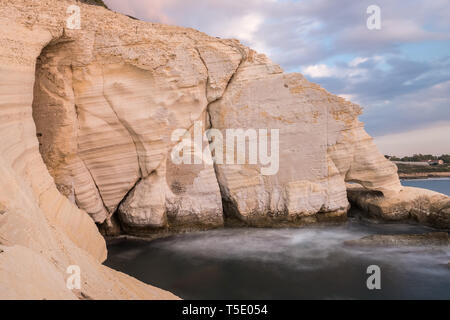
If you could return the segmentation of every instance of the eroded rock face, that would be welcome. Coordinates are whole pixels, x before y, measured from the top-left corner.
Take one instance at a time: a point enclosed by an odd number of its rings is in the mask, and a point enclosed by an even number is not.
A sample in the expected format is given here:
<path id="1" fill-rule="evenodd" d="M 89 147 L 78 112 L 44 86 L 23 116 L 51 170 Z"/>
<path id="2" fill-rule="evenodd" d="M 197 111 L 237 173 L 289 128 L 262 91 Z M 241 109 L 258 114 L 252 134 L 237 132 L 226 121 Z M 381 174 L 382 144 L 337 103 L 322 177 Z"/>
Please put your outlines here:
<path id="1" fill-rule="evenodd" d="M 247 49 L 246 57 L 221 99 L 209 106 L 212 126 L 225 132 L 229 128 L 241 128 L 245 130 L 253 128 L 279 128 L 279 171 L 274 175 L 264 175 L 261 165 L 237 165 L 221 164 L 217 165 L 217 175 L 223 198 L 230 211 L 238 218 L 252 225 L 269 224 L 274 221 L 299 221 L 318 218 L 317 213 L 334 213 L 334 215 L 345 215 L 348 208 L 345 181 L 358 181 L 368 188 L 386 193 L 399 191 L 401 187 L 397 177 L 395 166 L 387 161 L 377 150 L 371 139 L 365 132 L 357 117 L 360 113 L 360 107 L 327 92 L 298 74 L 283 74 L 279 67 L 271 63 L 266 57 Z"/>
<path id="2" fill-rule="evenodd" d="M 395 193 L 401 189 L 395 167 L 380 154 L 358 120 L 360 107 L 327 92 L 298 74 L 286 74 L 265 56 L 245 47 L 236 41 L 212 38 L 194 30 L 144 23 L 98 9 L 82 10 L 83 29 L 67 30 L 47 44 L 38 61 L 33 110 L 44 160 L 60 191 L 89 213 L 96 222 L 110 224 L 112 215 L 116 214 L 124 230 L 131 233 L 138 230 L 210 228 L 224 225 L 224 207 L 228 216 L 250 225 L 315 222 L 318 218 L 344 216 L 348 208 L 345 181 L 357 181 L 369 189 Z M 279 130 L 279 166 L 269 175 L 264 174 L 265 166 L 250 164 L 248 158 L 242 164 L 173 164 L 170 155 L 179 140 L 172 139 L 173 130 L 182 129 L 193 135 L 195 121 L 202 122 L 202 133 L 209 128 L 221 130 L 225 137 L 227 129 Z M 104 23 L 92 23 L 100 13 Z"/>
<path id="3" fill-rule="evenodd" d="M 66 196 L 62 195 L 55 186 L 53 177 L 60 177 L 66 186 L 71 187 L 70 171 L 57 173 L 52 166 L 46 167 L 39 152 L 36 128 L 32 113 L 33 91 L 37 58 L 46 45 L 62 37 L 67 5 L 73 3 L 65 1 L 0 1 L 0 195 L 0 299 L 81 299 L 87 297 L 94 299 L 167 299 L 176 297 L 165 291 L 152 287 L 106 267 L 101 264 L 107 257 L 105 242 L 90 216 L 70 202 L 77 196 L 69 189 L 61 188 Z M 73 134 L 74 126 L 69 102 L 72 98 L 69 83 L 61 82 L 51 78 L 41 83 L 45 88 L 50 88 L 59 94 L 48 94 L 48 112 L 41 117 L 42 121 L 47 117 L 49 127 L 58 118 L 54 131 L 46 133 L 55 144 L 55 150 L 43 149 L 48 161 L 57 167 L 72 161 L 66 154 L 73 155 L 77 140 L 65 146 L 60 142 Z M 82 290 L 69 290 L 66 285 L 67 268 L 72 265 L 80 266 Z M 70 71 L 65 63 L 54 62 L 47 67 L 58 69 L 64 80 Z M 101 13 L 105 9 L 93 9 Z M 57 112 L 61 117 L 54 117 Z"/>

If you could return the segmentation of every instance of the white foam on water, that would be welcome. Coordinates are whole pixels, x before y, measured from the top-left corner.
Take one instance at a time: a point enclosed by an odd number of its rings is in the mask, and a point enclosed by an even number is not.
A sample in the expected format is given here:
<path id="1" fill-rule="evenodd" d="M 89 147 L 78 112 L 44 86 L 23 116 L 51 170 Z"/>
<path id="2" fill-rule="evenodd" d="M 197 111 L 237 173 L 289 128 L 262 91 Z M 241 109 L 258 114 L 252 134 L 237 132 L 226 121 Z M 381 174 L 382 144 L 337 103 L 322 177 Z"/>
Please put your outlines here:
<path id="1" fill-rule="evenodd" d="M 224 229 L 173 237 L 157 243 L 157 247 L 192 257 L 198 257 L 221 260 L 236 260 L 243 261 L 248 260 L 259 261 L 263 263 L 273 263 L 296 269 L 326 268 L 341 263 L 345 260 L 360 257 L 369 260 L 381 261 L 388 265 L 395 265 L 423 272 L 445 272 L 445 268 L 432 268 L 450 262 L 450 249 L 446 247 L 435 248 L 413 247 L 383 248 L 374 247 L 368 248 L 349 247 L 344 245 L 345 241 L 358 239 L 370 233 L 363 228 L 354 227 L 350 228 L 344 227 L 272 229 Z M 387 228 L 391 231 L 406 230 L 417 227 L 406 225 L 385 225 L 378 228 L 383 229 Z"/>

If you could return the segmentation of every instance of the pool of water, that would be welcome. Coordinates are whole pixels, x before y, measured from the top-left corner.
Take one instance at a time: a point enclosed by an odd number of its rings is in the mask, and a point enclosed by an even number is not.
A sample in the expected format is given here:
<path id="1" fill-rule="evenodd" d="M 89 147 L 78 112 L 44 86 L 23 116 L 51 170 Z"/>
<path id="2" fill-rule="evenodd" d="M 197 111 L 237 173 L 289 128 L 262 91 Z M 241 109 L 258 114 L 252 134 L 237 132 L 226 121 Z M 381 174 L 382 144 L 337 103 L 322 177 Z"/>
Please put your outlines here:
<path id="1" fill-rule="evenodd" d="M 445 194 L 450 196 L 450 178 L 432 178 L 428 179 L 412 179 L 408 180 L 406 179 L 401 181 L 402 185 L 407 186 L 423 188 L 428 189 Z"/>
<path id="2" fill-rule="evenodd" d="M 332 226 L 273 229 L 240 228 L 215 230 L 178 235 L 152 241 L 119 239 L 108 242 L 109 256 L 106 265 L 131 275 L 145 282 L 170 291 L 184 299 L 391 299 L 450 299 L 450 247 L 440 247 L 359 248 L 345 246 L 343 241 L 356 239 L 372 234 L 420 233 L 434 231 L 429 228 L 412 224 L 378 223 L 359 218 L 358 212 L 352 211 L 352 216 L 346 223 Z M 368 277 L 367 268 L 371 265 L 378 265 L 381 271 L 381 290 L 368 290 L 366 283 Z M 437 191 L 444 192 L 440 183 L 430 182 Z M 406 184 L 422 182 L 409 180 Z"/>

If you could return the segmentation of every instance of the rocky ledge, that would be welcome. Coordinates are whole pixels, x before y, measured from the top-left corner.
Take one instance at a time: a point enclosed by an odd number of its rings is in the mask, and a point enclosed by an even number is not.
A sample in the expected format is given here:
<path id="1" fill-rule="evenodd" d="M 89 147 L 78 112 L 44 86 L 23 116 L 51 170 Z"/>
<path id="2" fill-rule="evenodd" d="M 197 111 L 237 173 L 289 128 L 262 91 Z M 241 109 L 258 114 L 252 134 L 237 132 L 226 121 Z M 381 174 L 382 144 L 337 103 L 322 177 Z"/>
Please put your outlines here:
<path id="1" fill-rule="evenodd" d="M 437 228 L 444 229 L 450 229 L 450 197 L 434 191 L 411 187 L 404 187 L 399 193 L 384 195 L 378 192 L 372 191 L 356 186 L 348 186 L 348 195 L 350 202 L 370 216 L 381 220 L 394 221 L 406 220 L 414 221 Z"/>
<path id="2" fill-rule="evenodd" d="M 385 235 L 373 235 L 367 236 L 357 240 L 353 240 L 345 241 L 343 245 L 350 246 L 356 246 L 369 247 L 376 246 L 387 247 L 410 246 L 450 246 L 450 238 L 447 232 L 430 232 L 432 233 L 418 234 L 407 234 Z"/>

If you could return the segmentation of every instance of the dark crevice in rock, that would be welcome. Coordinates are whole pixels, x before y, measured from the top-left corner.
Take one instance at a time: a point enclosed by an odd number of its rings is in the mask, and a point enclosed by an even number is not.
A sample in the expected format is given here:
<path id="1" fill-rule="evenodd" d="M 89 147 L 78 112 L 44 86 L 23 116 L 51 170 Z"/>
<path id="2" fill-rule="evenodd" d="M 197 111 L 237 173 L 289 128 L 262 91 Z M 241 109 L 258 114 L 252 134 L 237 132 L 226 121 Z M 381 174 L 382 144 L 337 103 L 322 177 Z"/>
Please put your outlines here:
<path id="1" fill-rule="evenodd" d="M 105 209 L 109 212 L 109 210 L 104 201 L 99 187 L 96 182 L 92 173 L 89 168 L 86 164 L 84 160 L 80 156 L 81 161 L 89 174 L 96 189 L 97 189 L 99 197 L 102 202 Z"/>
<path id="2" fill-rule="evenodd" d="M 199 49 L 196 46 L 195 49 L 198 55 L 200 60 L 203 64 L 207 72 L 207 77 L 205 87 L 205 95 L 207 102 L 208 100 L 208 90 L 210 83 L 209 69 L 206 63 L 206 62 L 202 56 Z M 214 101 L 208 102 L 206 107 L 205 110 L 207 117 L 206 122 L 206 126 L 208 129 L 212 127 L 211 117 L 209 112 L 209 108 L 210 104 L 217 100 L 216 98 Z M 191 128 L 193 126 L 192 124 Z"/>
<path id="3" fill-rule="evenodd" d="M 95 300 L 91 297 L 86 293 L 82 291 L 76 290 L 78 291 L 74 292 L 80 301 L 81 300 Z"/>
<path id="4" fill-rule="evenodd" d="M 98 186 L 92 173 L 89 168 L 85 162 L 85 161 L 80 154 L 79 158 L 86 170 L 88 172 L 95 187 L 97 189 L 98 195 L 106 211 L 109 212 L 108 208 L 106 205 L 101 193 L 99 186 Z M 78 142 L 78 133 L 80 129 L 79 126 L 79 117 L 78 106 L 75 104 L 74 106 L 75 110 L 77 125 L 78 128 L 77 133 L 77 144 Z"/>
<path id="5" fill-rule="evenodd" d="M 127 229 L 127 227 L 121 219 L 119 213 L 121 205 L 123 204 L 131 193 L 142 180 L 144 178 L 140 177 L 128 191 L 122 199 L 117 206 L 115 211 L 112 214 L 109 221 L 105 221 L 104 223 L 100 225 L 100 230 L 103 235 L 112 236 L 116 236 L 122 233 L 123 230 Z M 152 171 L 150 174 L 154 173 L 156 171 Z"/>
<path id="6" fill-rule="evenodd" d="M 195 49 L 197 53 L 200 60 L 204 66 L 207 72 L 207 77 L 205 87 L 205 96 L 207 100 L 208 98 L 208 88 L 210 84 L 209 68 L 208 67 L 205 60 L 204 59 L 201 54 L 200 50 L 196 47 L 193 49 Z M 207 108 L 209 104 L 210 103 L 208 103 Z M 210 104 L 212 102 L 211 100 Z"/>
<path id="7" fill-rule="evenodd" d="M 214 163 L 213 166 L 217 183 L 218 183 L 222 201 L 222 212 L 224 220 L 225 226 L 229 221 L 234 225 L 242 223 L 238 218 L 238 212 L 237 205 L 230 199 L 226 195 L 224 188 L 220 183 L 218 177 L 218 167 L 216 163 Z M 210 105 L 215 102 L 221 99 L 226 93 L 229 86 L 232 82 L 246 58 L 245 54 L 241 48 L 234 46 L 232 46 L 236 49 L 241 53 L 241 59 L 238 65 L 228 81 L 223 92 L 221 96 L 209 102 L 206 107 L 206 111 L 208 123 L 208 128 L 213 128 L 211 115 L 210 112 Z M 208 74 L 207 81 L 205 88 L 205 93 L 207 101 L 208 99 L 208 89 L 210 81 L 209 69 L 198 48 L 196 46 L 195 49 L 199 57 L 206 69 Z"/>
<path id="8" fill-rule="evenodd" d="M 77 0 L 80 1 L 82 3 L 89 4 L 87 5 L 92 5 L 104 7 L 104 8 L 109 9 L 105 3 L 101 0 Z"/>
<path id="9" fill-rule="evenodd" d="M 230 85 L 234 80 L 238 72 L 241 68 L 242 64 L 246 61 L 247 57 L 246 53 L 245 52 L 241 47 L 237 46 L 231 46 L 236 49 L 240 52 L 241 56 L 241 59 L 236 69 L 230 78 L 225 87 L 222 97 L 218 98 L 220 99 L 225 95 Z"/>
<path id="10" fill-rule="evenodd" d="M 113 237 L 120 236 L 123 232 L 121 225 L 119 220 L 115 214 L 113 214 L 102 223 L 97 223 L 97 227 L 98 227 L 100 233 L 105 237 Z"/>
<path id="11" fill-rule="evenodd" d="M 219 188 L 221 193 L 222 201 L 222 206 L 224 222 L 225 226 L 234 227 L 242 227 L 247 226 L 247 223 L 240 218 L 239 211 L 236 202 L 232 199 L 229 198 L 225 196 L 226 192 L 220 184 L 219 183 Z M 216 170 L 216 165 L 214 165 L 214 169 Z M 217 175 L 217 170 L 216 172 L 216 177 Z"/>

